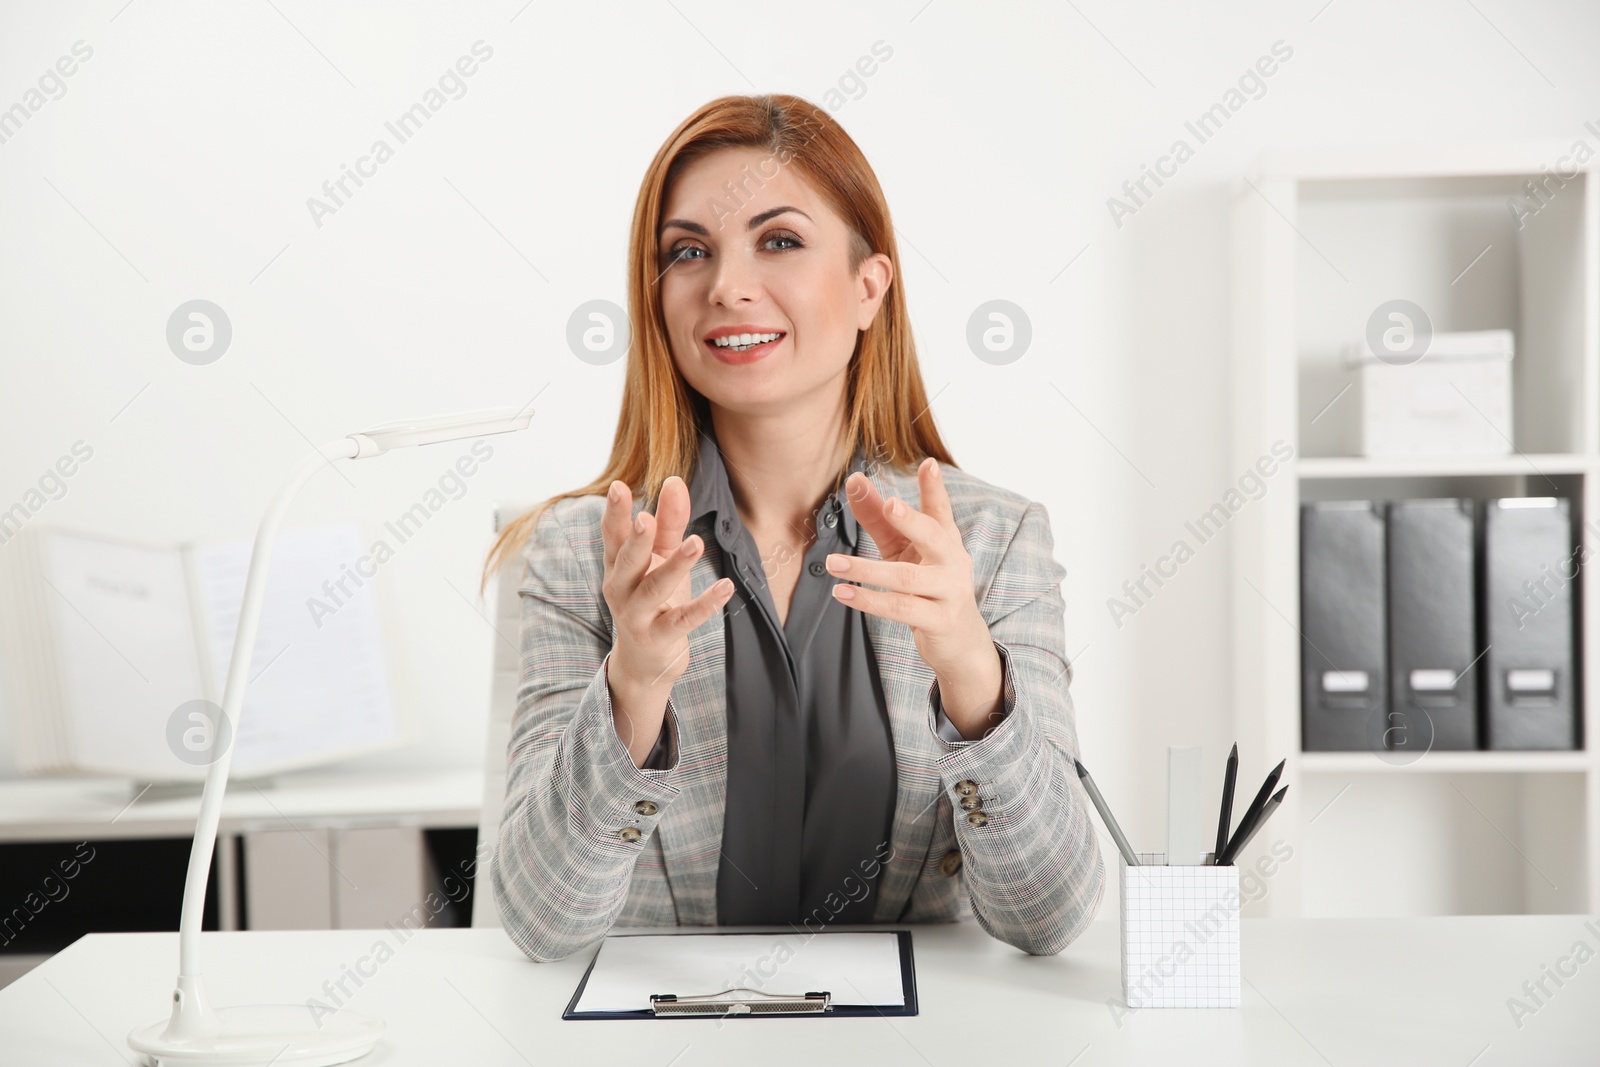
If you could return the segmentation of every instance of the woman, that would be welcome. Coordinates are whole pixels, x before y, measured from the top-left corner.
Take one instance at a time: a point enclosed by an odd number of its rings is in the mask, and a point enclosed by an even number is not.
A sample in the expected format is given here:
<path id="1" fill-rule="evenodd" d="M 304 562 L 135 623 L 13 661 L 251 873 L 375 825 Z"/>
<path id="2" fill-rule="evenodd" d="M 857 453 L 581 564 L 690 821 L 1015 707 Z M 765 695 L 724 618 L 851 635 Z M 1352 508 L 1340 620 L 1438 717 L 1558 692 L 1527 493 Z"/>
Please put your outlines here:
<path id="1" fill-rule="evenodd" d="M 1105 871 L 1072 768 L 1077 747 L 1064 645 L 1061 577 L 1045 508 L 957 469 L 934 428 L 914 353 L 889 209 L 861 151 L 829 115 L 792 95 L 718 98 L 688 118 L 656 153 L 636 201 L 629 268 L 633 343 L 609 468 L 592 484 L 549 500 L 505 529 L 488 563 L 522 552 L 522 680 L 509 749 L 506 807 L 490 876 L 508 934 L 534 961 L 558 960 L 598 940 L 614 925 L 703 925 L 958 921 L 970 906 L 987 933 L 1032 954 L 1054 954 L 1076 937 L 1097 909 Z"/>

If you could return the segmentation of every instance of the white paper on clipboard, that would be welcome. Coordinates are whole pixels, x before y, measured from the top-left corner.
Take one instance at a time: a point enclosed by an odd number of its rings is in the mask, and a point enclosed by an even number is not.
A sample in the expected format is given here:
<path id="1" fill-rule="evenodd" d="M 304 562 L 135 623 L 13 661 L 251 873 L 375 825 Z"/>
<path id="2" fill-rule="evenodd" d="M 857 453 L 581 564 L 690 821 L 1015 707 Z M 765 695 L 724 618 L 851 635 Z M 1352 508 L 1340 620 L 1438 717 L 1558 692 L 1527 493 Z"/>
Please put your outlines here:
<path id="1" fill-rule="evenodd" d="M 574 1012 L 631 1011 L 650 1007 L 650 995 L 703 996 L 740 986 L 774 994 L 802 994 L 813 991 L 829 991 L 835 1005 L 903 1006 L 905 1002 L 898 934 L 894 930 L 873 932 L 674 934 L 611 934 L 604 939 Z"/>

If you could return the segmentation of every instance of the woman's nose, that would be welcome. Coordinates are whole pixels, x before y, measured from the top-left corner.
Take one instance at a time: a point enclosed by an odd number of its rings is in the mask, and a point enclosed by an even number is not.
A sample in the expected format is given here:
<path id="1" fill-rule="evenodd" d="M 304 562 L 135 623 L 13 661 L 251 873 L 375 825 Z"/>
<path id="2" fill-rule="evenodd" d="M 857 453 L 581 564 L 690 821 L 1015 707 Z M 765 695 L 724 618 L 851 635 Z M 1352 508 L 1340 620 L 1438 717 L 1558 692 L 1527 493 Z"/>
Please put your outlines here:
<path id="1" fill-rule="evenodd" d="M 756 298 L 761 292 L 758 267 L 746 257 L 735 254 L 728 254 L 720 258 L 716 265 L 709 298 L 712 302 L 730 305 Z"/>

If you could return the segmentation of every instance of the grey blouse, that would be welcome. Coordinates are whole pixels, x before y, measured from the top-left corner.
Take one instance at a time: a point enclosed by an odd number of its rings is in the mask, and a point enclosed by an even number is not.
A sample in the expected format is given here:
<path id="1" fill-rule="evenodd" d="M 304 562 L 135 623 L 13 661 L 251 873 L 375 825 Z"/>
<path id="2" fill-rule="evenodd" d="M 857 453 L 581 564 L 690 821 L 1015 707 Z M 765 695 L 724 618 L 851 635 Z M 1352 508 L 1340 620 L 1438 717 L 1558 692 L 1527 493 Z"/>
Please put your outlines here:
<path id="1" fill-rule="evenodd" d="M 859 531 L 842 484 L 815 513 L 816 538 L 802 559 L 763 561 L 735 506 L 720 450 L 710 434 L 703 434 L 696 467 L 688 480 L 691 498 L 690 527 L 712 530 L 723 554 L 722 576 L 735 580 L 735 594 L 724 609 L 727 698 L 728 770 L 724 830 L 717 884 L 719 925 L 800 923 L 810 916 L 833 922 L 872 922 L 878 879 L 864 877 L 886 854 L 896 799 L 894 746 L 887 709 L 871 649 L 864 614 L 837 601 L 830 590 L 840 580 L 826 571 L 826 556 L 835 552 L 854 555 Z M 766 579 L 769 568 L 794 565 L 802 567 L 785 621 L 780 625 Z M 643 767 L 666 770 L 666 727 Z M 938 735 L 954 744 L 965 741 L 939 708 Z M 848 902 L 836 914 L 823 905 L 829 893 Z M 865 450 L 857 449 L 849 471 L 866 470 Z"/>

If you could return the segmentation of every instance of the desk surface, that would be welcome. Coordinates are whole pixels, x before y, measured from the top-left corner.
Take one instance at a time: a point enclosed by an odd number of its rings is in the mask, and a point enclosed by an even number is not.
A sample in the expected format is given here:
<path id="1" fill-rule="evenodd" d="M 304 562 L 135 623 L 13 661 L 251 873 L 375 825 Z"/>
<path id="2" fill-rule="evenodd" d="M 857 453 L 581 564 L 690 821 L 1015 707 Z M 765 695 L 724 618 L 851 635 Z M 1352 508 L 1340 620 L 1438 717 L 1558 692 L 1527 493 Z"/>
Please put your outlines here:
<path id="1" fill-rule="evenodd" d="M 477 827 L 483 803 L 483 781 L 481 769 L 340 773 L 309 771 L 281 775 L 260 788 L 248 782 L 230 782 L 219 830 L 225 834 L 249 830 L 403 824 L 431 827 Z M 199 791 L 171 797 L 154 788 L 142 794 L 125 780 L 36 778 L 0 782 L 0 843 L 25 841 L 86 840 L 192 836 L 198 814 Z"/>
<path id="2" fill-rule="evenodd" d="M 952 1065 L 1031 1063 L 1092 1067 L 1102 1064 L 1345 1064 L 1551 1065 L 1600 1063 L 1600 921 L 1566 915 L 1375 920 L 1243 920 L 1243 1005 L 1240 1009 L 1136 1011 L 1121 1007 L 1117 924 L 1100 920 L 1059 956 L 1031 957 L 990 938 L 973 922 L 912 926 L 921 1015 L 895 1018 L 565 1021 L 559 1017 L 592 955 L 588 949 L 557 963 L 532 964 L 496 929 L 423 930 L 404 940 L 386 931 L 207 933 L 203 939 L 208 993 L 213 1003 L 304 1002 L 348 966 L 376 972 L 347 1000 L 350 1007 L 381 1015 L 389 1026 L 383 1043 L 361 1065 L 618 1063 L 649 1065 L 866 1063 Z M 164 1017 L 176 967 L 176 934 L 88 935 L 0 993 L 0 1063 L 96 1066 L 115 1062 L 130 1029 Z M 1521 988 L 1548 967 L 1575 972 L 1536 1005 Z M 1515 995 L 1535 1010 L 1514 1021 L 1506 1001 Z M 1579 941 L 1589 946 L 1582 964 L 1570 955 Z"/>

